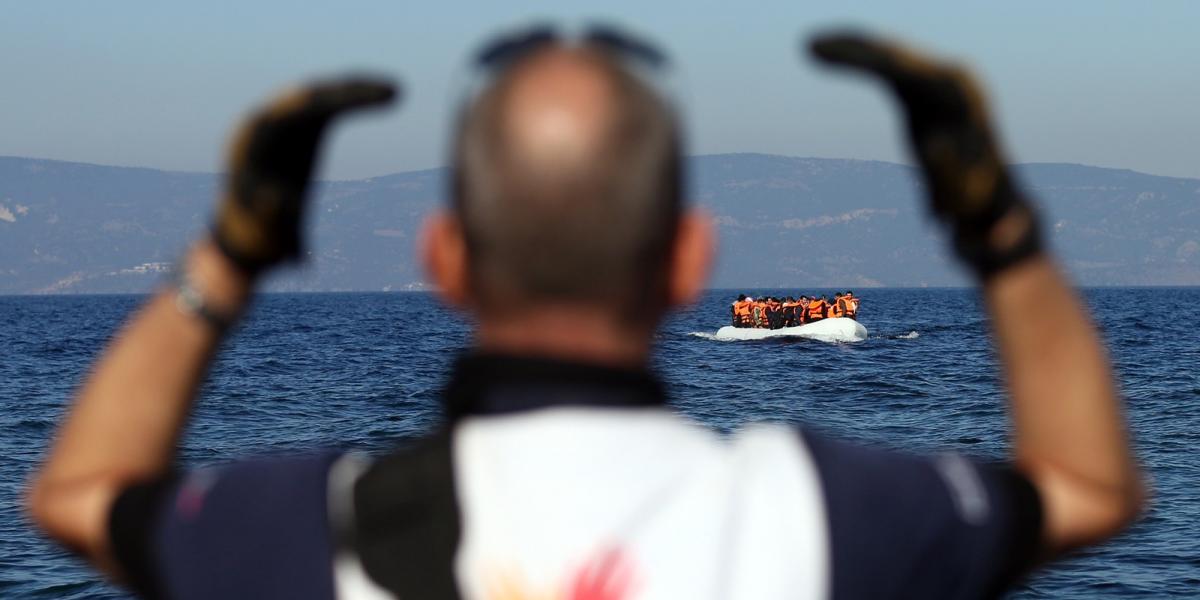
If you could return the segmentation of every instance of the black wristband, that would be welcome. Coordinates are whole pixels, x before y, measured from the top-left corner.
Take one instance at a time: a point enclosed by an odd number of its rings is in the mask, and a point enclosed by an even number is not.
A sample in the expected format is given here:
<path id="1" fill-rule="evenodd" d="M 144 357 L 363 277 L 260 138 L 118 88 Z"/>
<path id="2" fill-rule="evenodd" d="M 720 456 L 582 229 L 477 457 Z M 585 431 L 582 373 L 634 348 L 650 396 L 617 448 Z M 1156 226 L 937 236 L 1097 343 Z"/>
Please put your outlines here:
<path id="1" fill-rule="evenodd" d="M 1002 249 L 998 249 L 989 241 L 990 232 L 981 232 L 957 229 L 954 236 L 954 246 L 957 253 L 975 273 L 981 281 L 987 281 L 997 274 L 1025 260 L 1041 254 L 1043 249 L 1039 227 L 1033 214 L 1029 213 L 1029 223 L 1016 240 Z"/>
<path id="2" fill-rule="evenodd" d="M 988 211 L 969 219 L 952 219 L 950 223 L 953 229 L 953 245 L 958 256 L 973 270 L 980 281 L 987 281 L 1000 272 L 1028 259 L 1041 254 L 1043 249 L 1040 225 L 1036 210 L 1020 193 L 1006 175 L 997 186 Z M 998 227 L 1008 226 L 1009 222 L 1017 229 L 998 247 L 994 238 Z"/>

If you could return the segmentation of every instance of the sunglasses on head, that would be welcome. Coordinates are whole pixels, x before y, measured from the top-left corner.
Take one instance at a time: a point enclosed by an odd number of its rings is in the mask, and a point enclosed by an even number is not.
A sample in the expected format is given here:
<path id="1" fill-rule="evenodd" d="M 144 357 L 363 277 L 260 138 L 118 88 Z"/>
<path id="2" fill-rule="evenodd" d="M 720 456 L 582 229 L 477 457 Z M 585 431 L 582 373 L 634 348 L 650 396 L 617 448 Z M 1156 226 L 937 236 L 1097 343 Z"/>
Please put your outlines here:
<path id="1" fill-rule="evenodd" d="M 580 36 L 563 36 L 554 26 L 540 25 L 502 36 L 484 46 L 475 59 L 476 66 L 491 72 L 504 70 L 522 58 L 549 45 L 574 41 L 582 46 L 599 50 L 624 61 L 633 63 L 641 67 L 659 71 L 667 66 L 667 56 L 650 43 L 625 33 L 612 26 L 595 24 L 586 27 Z"/>

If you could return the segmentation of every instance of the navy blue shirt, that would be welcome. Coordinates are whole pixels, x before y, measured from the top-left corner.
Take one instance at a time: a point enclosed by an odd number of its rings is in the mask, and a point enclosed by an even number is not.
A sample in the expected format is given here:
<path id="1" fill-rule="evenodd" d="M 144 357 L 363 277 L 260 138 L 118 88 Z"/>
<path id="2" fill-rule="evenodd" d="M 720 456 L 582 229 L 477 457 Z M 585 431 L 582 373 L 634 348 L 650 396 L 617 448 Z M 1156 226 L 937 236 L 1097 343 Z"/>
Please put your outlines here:
<path id="1" fill-rule="evenodd" d="M 354 548 L 375 584 L 404 597 L 454 597 L 451 563 L 460 532 L 448 443 L 444 432 L 374 463 L 353 491 L 360 516 L 354 531 L 336 531 L 330 520 L 329 474 L 338 454 L 244 462 L 217 469 L 206 469 L 129 487 L 111 510 L 110 531 L 116 555 L 134 588 L 147 597 L 194 598 L 330 598 L 334 596 L 333 558 L 338 547 Z M 1033 485 L 1008 467 L 986 465 L 952 454 L 920 458 L 843 443 L 807 430 L 797 430 L 818 470 L 828 528 L 833 598 L 972 598 L 996 596 L 1020 577 L 1036 553 L 1041 527 L 1041 506 Z M 503 415 L 571 404 L 637 409 L 663 404 L 665 396 L 658 381 L 644 373 L 539 360 L 475 356 L 460 361 L 446 393 L 450 432 L 456 420 L 469 415 Z"/>

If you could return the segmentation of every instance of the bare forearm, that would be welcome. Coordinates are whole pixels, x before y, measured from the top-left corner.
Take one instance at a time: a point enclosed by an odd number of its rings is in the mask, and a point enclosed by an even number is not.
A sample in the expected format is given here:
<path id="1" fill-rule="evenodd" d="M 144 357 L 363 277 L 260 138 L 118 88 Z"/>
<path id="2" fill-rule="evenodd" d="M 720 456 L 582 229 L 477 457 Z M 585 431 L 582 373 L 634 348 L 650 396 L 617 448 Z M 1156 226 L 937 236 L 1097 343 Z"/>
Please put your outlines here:
<path id="1" fill-rule="evenodd" d="M 992 316 L 996 339 L 1011 396 L 1017 465 L 1034 480 L 1045 500 L 1048 537 L 1062 548 L 1093 541 L 1088 534 L 1079 535 L 1081 521 L 1123 524 L 1140 501 L 1140 478 L 1130 450 L 1121 406 L 1106 353 L 1079 299 L 1049 259 L 1036 258 L 996 275 L 985 288 L 986 299 Z"/>
<path id="2" fill-rule="evenodd" d="M 205 321 L 177 309 L 173 289 L 156 294 L 113 340 L 78 393 L 51 452 L 35 482 L 33 504 L 52 526 L 63 519 L 107 510 L 107 503 L 121 485 L 163 472 L 170 464 L 189 409 L 221 335 Z M 214 307 L 233 314 L 241 309 L 250 291 L 250 280 L 239 273 L 206 241 L 191 251 L 184 265 Z"/>
<path id="3" fill-rule="evenodd" d="M 93 472 L 115 470 L 135 476 L 161 471 L 168 464 L 185 417 L 219 339 L 219 333 L 203 321 L 176 308 L 173 289 L 158 293 L 145 305 L 108 348 L 79 392 L 44 472 L 47 478 L 71 477 Z M 200 244 L 189 256 L 186 265 L 208 298 L 226 311 L 239 311 L 249 290 L 248 281 L 233 272 L 211 246 Z"/>
<path id="4" fill-rule="evenodd" d="M 397 91 L 390 82 L 368 77 L 343 77 L 314 83 L 289 90 L 255 112 L 237 129 L 230 155 L 228 180 L 216 212 L 210 238 L 198 243 L 185 261 L 188 294 L 166 291 L 152 298 L 110 345 L 79 392 L 48 459 L 30 487 L 26 503 L 35 523 L 61 543 L 81 551 L 111 574 L 116 572 L 106 528 L 113 500 L 128 484 L 162 473 L 171 462 L 188 413 L 227 322 L 244 308 L 254 281 L 248 273 L 259 273 L 302 255 L 301 223 L 318 149 L 328 124 L 341 114 L 390 103 Z"/>

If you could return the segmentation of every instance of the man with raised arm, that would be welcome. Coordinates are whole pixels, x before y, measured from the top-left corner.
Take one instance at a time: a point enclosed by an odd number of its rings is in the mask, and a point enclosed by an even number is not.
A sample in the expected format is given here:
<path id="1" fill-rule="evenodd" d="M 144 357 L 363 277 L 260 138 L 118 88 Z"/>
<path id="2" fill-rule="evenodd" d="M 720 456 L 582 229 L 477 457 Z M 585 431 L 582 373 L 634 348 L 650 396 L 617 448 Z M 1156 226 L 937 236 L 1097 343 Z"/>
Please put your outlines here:
<path id="1" fill-rule="evenodd" d="M 175 284 L 152 297 L 115 339 L 84 383 L 28 496 L 32 517 L 48 534 L 144 595 L 178 598 L 822 598 L 968 598 L 996 595 L 1041 561 L 1115 535 L 1138 514 L 1143 494 L 1107 358 L 1080 303 L 1040 244 L 1035 210 L 1006 171 L 977 89 L 963 71 L 870 38 L 841 34 L 818 38 L 811 49 L 824 62 L 869 73 L 885 82 L 900 101 L 936 216 L 948 226 L 960 258 L 978 276 L 992 321 L 1009 396 L 1014 438 L 1010 465 L 985 465 L 957 455 L 908 456 L 851 446 L 788 425 L 751 426 L 728 440 L 688 423 L 666 407 L 667 389 L 646 369 L 656 325 L 670 309 L 692 301 L 703 288 L 712 250 L 710 220 L 682 205 L 679 133 L 670 106 L 639 74 L 663 60 L 652 47 L 604 29 L 570 41 L 539 29 L 492 45 L 479 60 L 489 79 L 463 106 L 454 152 L 451 203 L 427 222 L 423 251 L 428 271 L 446 302 L 474 316 L 474 349 L 458 359 L 444 394 L 446 423 L 428 437 L 373 461 L 337 453 L 245 462 L 187 473 L 171 468 L 180 432 L 222 334 L 247 304 L 261 272 L 299 253 L 300 219 L 321 134 L 336 114 L 390 99 L 391 87 L 374 81 L 333 82 L 302 90 L 273 103 L 239 132 L 212 235 L 195 243 Z"/>

